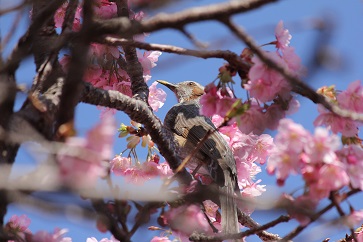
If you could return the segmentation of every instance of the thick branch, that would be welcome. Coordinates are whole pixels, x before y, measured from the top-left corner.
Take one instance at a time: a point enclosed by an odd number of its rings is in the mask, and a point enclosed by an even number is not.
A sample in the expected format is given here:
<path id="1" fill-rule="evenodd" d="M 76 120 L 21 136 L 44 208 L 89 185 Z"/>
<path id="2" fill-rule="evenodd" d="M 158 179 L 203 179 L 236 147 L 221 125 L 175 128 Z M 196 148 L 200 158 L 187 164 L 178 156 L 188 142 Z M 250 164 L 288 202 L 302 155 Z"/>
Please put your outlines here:
<path id="1" fill-rule="evenodd" d="M 93 1 L 85 1 L 83 7 L 83 11 L 84 19 L 82 28 L 77 39 L 74 41 L 71 55 L 72 57 L 70 62 L 68 72 L 64 84 L 62 91 L 62 95 L 61 100 L 59 105 L 59 109 L 57 117 L 57 128 L 66 123 L 73 122 L 74 116 L 75 108 L 79 100 L 83 87 L 82 81 L 84 72 L 87 66 L 87 58 L 90 40 L 89 39 L 90 30 L 93 20 Z M 59 134 L 61 138 L 64 138 L 64 134 L 62 130 L 59 130 Z"/>
<path id="2" fill-rule="evenodd" d="M 244 1 L 229 1 L 224 3 L 192 8 L 177 13 L 167 14 L 163 13 L 142 22 L 132 21 L 125 17 L 110 19 L 111 20 L 98 21 L 94 30 L 97 36 L 105 34 L 123 34 L 127 33 L 131 35 L 140 34 L 144 32 L 152 32 L 167 28 L 179 28 L 187 24 L 197 22 L 209 20 L 213 20 L 233 15 L 234 14 L 246 12 L 257 8 L 269 3 L 275 2 L 278 0 L 246 0 Z"/>
<path id="3" fill-rule="evenodd" d="M 125 112 L 131 119 L 144 125 L 153 140 L 159 148 L 161 154 L 168 162 L 173 171 L 177 169 L 181 162 L 174 151 L 176 150 L 175 144 L 171 141 L 173 140 L 172 136 L 163 126 L 161 122 L 153 113 L 145 102 L 130 97 L 114 90 L 106 90 L 95 88 L 90 84 L 84 83 L 85 86 L 81 100 L 83 102 L 95 105 L 98 105 L 116 109 Z M 177 175 L 182 183 L 189 184 L 192 179 L 190 174 L 184 169 L 177 174 Z"/>
<path id="4" fill-rule="evenodd" d="M 127 65 L 127 72 L 130 78 L 131 82 L 131 88 L 133 96 L 138 99 L 142 100 L 148 104 L 149 89 L 144 80 L 143 75 L 143 68 L 141 64 L 138 59 L 137 54 L 135 47 L 130 45 L 127 45 L 123 47 L 125 53 L 125 57 Z M 130 17 L 129 14 L 128 3 L 124 0 L 117 0 L 116 2 L 118 10 L 118 16 L 123 17 Z M 126 37 L 131 38 L 134 37 L 126 33 Z"/>

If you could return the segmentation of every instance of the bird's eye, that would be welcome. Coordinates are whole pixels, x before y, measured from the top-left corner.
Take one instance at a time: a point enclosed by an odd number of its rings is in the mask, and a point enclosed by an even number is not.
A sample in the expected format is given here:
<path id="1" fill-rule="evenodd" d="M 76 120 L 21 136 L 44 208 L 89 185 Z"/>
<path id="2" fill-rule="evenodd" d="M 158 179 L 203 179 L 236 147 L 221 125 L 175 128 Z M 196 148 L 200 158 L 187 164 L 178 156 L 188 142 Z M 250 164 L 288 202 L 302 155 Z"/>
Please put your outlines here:
<path id="1" fill-rule="evenodd" d="M 188 84 L 189 86 L 193 86 L 195 84 L 193 82 L 189 82 Z"/>

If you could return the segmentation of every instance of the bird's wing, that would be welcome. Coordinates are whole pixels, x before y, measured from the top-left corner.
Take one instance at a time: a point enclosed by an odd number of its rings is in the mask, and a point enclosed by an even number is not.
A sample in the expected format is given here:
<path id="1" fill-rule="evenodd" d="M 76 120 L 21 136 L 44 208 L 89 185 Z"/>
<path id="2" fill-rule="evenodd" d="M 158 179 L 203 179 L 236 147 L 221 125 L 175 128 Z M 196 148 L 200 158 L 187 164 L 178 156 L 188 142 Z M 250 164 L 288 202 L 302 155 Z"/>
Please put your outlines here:
<path id="1" fill-rule="evenodd" d="M 218 161 L 216 162 L 209 162 L 209 170 L 213 178 L 213 172 L 214 173 L 219 173 L 218 169 L 226 170 L 228 169 L 234 174 L 236 174 L 236 166 L 233 154 L 227 143 L 217 130 L 212 122 L 209 118 L 199 114 L 199 107 L 198 103 L 192 102 L 187 102 L 181 104 L 175 105 L 168 113 L 165 120 L 165 125 L 170 128 L 176 134 L 183 137 L 195 145 L 195 148 L 201 139 L 209 132 L 211 132 L 209 136 L 205 141 L 201 148 L 201 152 L 212 161 Z M 222 178 L 214 177 L 216 181 Z"/>

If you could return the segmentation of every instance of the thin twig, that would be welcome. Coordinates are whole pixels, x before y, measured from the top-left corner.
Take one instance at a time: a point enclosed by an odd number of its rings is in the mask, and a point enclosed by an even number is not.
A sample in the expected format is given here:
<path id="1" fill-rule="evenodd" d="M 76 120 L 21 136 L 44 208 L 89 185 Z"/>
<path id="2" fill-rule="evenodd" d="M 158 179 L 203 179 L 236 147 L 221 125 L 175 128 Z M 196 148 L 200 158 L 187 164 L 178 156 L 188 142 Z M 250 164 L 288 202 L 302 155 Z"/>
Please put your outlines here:
<path id="1" fill-rule="evenodd" d="M 173 53 L 181 55 L 193 56 L 202 58 L 206 59 L 211 58 L 221 58 L 229 62 L 232 66 L 240 68 L 244 70 L 249 70 L 250 64 L 244 61 L 240 56 L 235 53 L 228 50 L 196 50 L 170 45 L 159 44 L 151 43 L 140 42 L 132 40 L 121 38 L 122 39 L 111 37 L 107 37 L 100 41 L 101 43 L 115 45 L 129 45 L 134 46 L 141 49 L 150 50 L 156 50 L 169 53 Z"/>
<path id="2" fill-rule="evenodd" d="M 308 98 L 315 103 L 322 104 L 325 108 L 334 113 L 342 117 L 350 118 L 350 119 L 358 121 L 363 121 L 363 113 L 358 113 L 350 110 L 346 110 L 339 107 L 331 103 L 323 96 L 317 93 L 309 86 L 290 72 L 288 69 L 279 65 L 265 54 L 258 46 L 252 38 L 244 32 L 244 30 L 235 24 L 228 18 L 227 19 L 223 18 L 224 19 L 219 20 L 226 25 L 234 34 L 244 42 L 266 65 L 275 70 L 285 77 L 289 82 L 295 92 L 304 96 Z"/>
<path id="3" fill-rule="evenodd" d="M 317 220 L 325 213 L 334 207 L 334 205 L 335 204 L 331 203 L 325 207 L 312 216 L 310 218 L 310 222 L 306 225 L 303 226 L 301 225 L 297 227 L 283 238 L 282 240 L 285 241 L 287 241 L 291 240 L 304 230 L 306 227 L 312 223 Z M 345 200 L 349 197 L 361 191 L 362 190 L 357 189 L 355 189 L 350 191 L 342 198 L 341 202 Z"/>

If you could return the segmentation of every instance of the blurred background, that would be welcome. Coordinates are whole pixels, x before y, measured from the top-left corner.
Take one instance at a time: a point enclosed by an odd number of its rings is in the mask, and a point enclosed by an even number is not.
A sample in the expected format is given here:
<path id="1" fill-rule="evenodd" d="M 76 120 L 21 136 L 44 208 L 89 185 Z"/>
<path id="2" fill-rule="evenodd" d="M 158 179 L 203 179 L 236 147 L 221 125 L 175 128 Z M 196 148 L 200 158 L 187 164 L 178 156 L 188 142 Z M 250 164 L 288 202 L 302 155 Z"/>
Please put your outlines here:
<path id="1" fill-rule="evenodd" d="M 337 1 L 325 0 L 315 1 L 291 0 L 289 1 L 278 1 L 246 13 L 235 15 L 232 19 L 242 27 L 261 45 L 274 40 L 274 28 L 281 19 L 292 36 L 290 45 L 294 47 L 307 70 L 304 80 L 315 89 L 325 85 L 336 85 L 337 90 L 345 90 L 348 84 L 363 77 L 363 26 L 363 1 Z M 86 241 L 87 237 L 95 237 L 99 240 L 110 235 L 98 232 L 94 221 L 85 219 L 78 215 L 78 208 L 71 204 L 75 202 L 87 206 L 87 202 L 75 196 L 58 194 L 59 195 L 39 194 L 39 198 L 61 204 L 69 204 L 63 212 L 50 214 L 31 206 L 11 205 L 6 216 L 6 222 L 11 215 L 26 213 L 32 220 L 30 231 L 46 230 L 51 231 L 56 227 L 69 229 L 68 235 L 75 241 Z M 161 79 L 176 83 L 186 80 L 194 80 L 206 85 L 214 80 L 218 74 L 218 68 L 224 64 L 223 59 L 203 59 L 164 53 L 160 57 L 156 67 L 151 72 L 152 78 L 148 83 Z M 239 54 L 246 46 L 218 22 L 209 21 L 188 25 L 187 29 L 196 39 L 206 44 L 210 50 L 230 50 Z M 24 34 L 29 23 L 29 8 L 25 11 L 15 12 L 0 16 L 0 31 L 1 41 L 8 41 L 2 55 L 4 59 L 8 56 L 20 36 Z M 329 219 L 338 217 L 338 213 L 333 210 L 298 236 L 294 241 L 321 241 L 329 237 L 333 241 L 344 238 L 345 234 L 349 233 L 349 229 L 326 223 Z M 162 6 L 150 6 L 138 7 L 134 11 L 144 11 L 147 19 L 161 12 L 171 13 L 197 6 L 202 6 L 225 1 L 211 0 L 162 1 Z M 99 121 L 100 108 L 80 103 L 77 109 L 76 128 L 79 136 L 84 136 L 87 131 Z M 144 40 L 147 42 L 173 45 L 193 49 L 197 48 L 192 42 L 179 32 L 172 30 L 163 30 L 151 34 Z M 256 178 L 262 180 L 261 184 L 265 184 L 267 191 L 264 199 L 283 192 L 291 192 L 302 187 L 299 177 L 288 178 L 284 187 L 276 188 L 275 177 L 267 175 L 263 165 L 262 171 Z M 313 133 L 314 127 L 312 123 L 318 114 L 316 106 L 309 100 L 298 96 L 301 106 L 298 112 L 289 117 L 301 124 Z M 28 144 L 21 148 L 12 172 L 12 177 L 16 178 L 25 172 L 24 166 L 33 167 L 42 159 L 42 155 L 34 155 Z M 35 68 L 32 57 L 22 62 L 16 76 L 18 84 L 24 84 L 29 87 L 35 74 Z M 284 211 L 269 211 L 257 210 L 251 215 L 260 225 L 278 217 Z M 162 120 L 166 113 L 177 101 L 170 91 L 162 87 L 168 95 L 166 104 L 156 113 Z M 283 236 L 289 232 L 299 224 L 291 220 L 288 224 L 281 224 L 268 230 Z M 160 231 L 141 233 L 142 229 L 133 237 L 133 241 L 148 241 L 155 235 L 160 235 Z M 114 153 L 119 154 L 126 146 L 125 139 L 118 138 L 115 132 L 115 141 Z M 363 195 L 357 195 L 348 200 L 357 209 L 363 209 Z M 0 10 L 19 4 L 18 0 L 0 0 Z M 129 124 L 127 116 L 117 112 L 118 125 L 122 123 Z M 17 110 L 25 99 L 25 94 L 19 94 L 16 105 Z M 237 97 L 245 97 L 245 90 L 236 88 Z M 260 241 L 256 236 L 247 237 L 246 241 Z M 12 39 L 6 40 L 8 32 L 13 32 Z M 236 87 L 239 87 L 240 80 L 236 77 Z M 271 136 L 276 133 L 267 131 Z M 265 47 L 266 51 L 272 47 Z M 126 182 L 121 184 L 128 186 Z M 323 207 L 323 203 L 318 207 Z"/>

